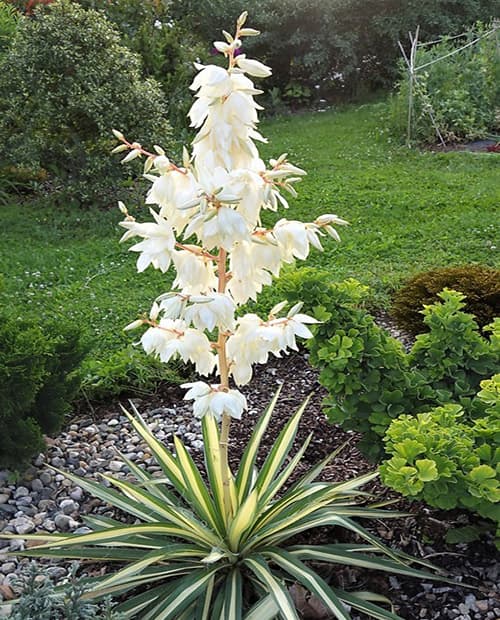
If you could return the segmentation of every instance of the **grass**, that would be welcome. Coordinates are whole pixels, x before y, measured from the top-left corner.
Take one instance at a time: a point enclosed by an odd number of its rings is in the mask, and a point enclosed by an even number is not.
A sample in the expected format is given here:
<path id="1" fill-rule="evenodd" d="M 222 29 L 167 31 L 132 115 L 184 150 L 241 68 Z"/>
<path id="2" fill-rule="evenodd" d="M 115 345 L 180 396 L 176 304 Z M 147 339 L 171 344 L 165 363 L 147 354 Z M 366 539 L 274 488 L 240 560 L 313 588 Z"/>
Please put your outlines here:
<path id="1" fill-rule="evenodd" d="M 308 263 L 328 270 L 336 280 L 355 277 L 372 288 L 374 305 L 387 305 L 392 290 L 406 277 L 431 267 L 474 262 L 496 266 L 495 211 L 498 207 L 498 156 L 490 154 L 413 152 L 393 143 L 389 135 L 381 130 L 380 116 L 384 109 L 380 104 L 271 120 L 262 124 L 262 131 L 271 141 L 262 151 L 266 158 L 288 151 L 290 160 L 309 171 L 289 212 L 277 216 L 310 221 L 323 212 L 333 212 L 348 220 L 352 226 L 340 230 L 342 243 L 325 242 L 325 253 L 313 253 Z M 122 327 L 148 309 L 156 296 L 168 289 L 172 278 L 150 269 L 142 275 L 136 275 L 134 258 L 119 243 L 119 211 L 79 211 L 57 208 L 34 202 L 1 206 L 0 253 L 1 263 L 0 304 L 18 315 L 36 316 L 43 320 L 49 317 L 65 317 L 81 325 L 94 348 L 86 365 L 87 383 L 94 395 L 114 391 L 129 383 L 142 384 L 162 373 L 161 369 L 132 348 L 133 336 L 122 332 Z M 277 217 L 266 213 L 267 224 Z"/>

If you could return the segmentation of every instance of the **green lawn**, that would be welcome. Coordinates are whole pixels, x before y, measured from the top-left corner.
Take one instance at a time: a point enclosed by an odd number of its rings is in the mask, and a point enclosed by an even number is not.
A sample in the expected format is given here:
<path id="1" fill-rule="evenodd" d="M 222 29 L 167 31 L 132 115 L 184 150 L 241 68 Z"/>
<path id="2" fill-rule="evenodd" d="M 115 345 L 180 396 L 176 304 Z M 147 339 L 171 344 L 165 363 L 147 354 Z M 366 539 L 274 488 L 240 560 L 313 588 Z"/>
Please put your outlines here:
<path id="1" fill-rule="evenodd" d="M 290 159 L 310 173 L 299 187 L 300 197 L 292 202 L 286 217 L 309 220 L 324 212 L 334 212 L 350 222 L 351 227 L 341 229 L 342 244 L 327 241 L 324 254 L 315 252 L 307 263 L 329 270 L 335 279 L 354 277 L 372 286 L 374 305 L 386 306 L 391 291 L 404 278 L 425 268 L 470 262 L 496 265 L 495 235 L 498 239 L 498 206 L 500 194 L 497 155 L 456 152 L 441 154 L 412 152 L 391 142 L 389 135 L 382 131 L 380 117 L 383 108 L 380 104 L 266 121 L 261 129 L 271 142 L 262 150 L 265 158 L 288 151 Z M 0 303 L 20 315 L 35 315 L 41 318 L 65 316 L 83 326 L 94 348 L 87 367 L 89 376 L 120 375 L 125 383 L 131 372 L 141 374 L 139 356 L 130 359 L 132 337 L 121 332 L 121 327 L 149 308 L 153 298 L 166 290 L 171 279 L 151 270 L 139 275 L 135 274 L 135 260 L 118 241 L 121 231 L 117 225 L 120 215 L 117 209 L 110 212 L 63 210 L 32 203 L 2 207 L 2 226 L 0 230 Z"/>

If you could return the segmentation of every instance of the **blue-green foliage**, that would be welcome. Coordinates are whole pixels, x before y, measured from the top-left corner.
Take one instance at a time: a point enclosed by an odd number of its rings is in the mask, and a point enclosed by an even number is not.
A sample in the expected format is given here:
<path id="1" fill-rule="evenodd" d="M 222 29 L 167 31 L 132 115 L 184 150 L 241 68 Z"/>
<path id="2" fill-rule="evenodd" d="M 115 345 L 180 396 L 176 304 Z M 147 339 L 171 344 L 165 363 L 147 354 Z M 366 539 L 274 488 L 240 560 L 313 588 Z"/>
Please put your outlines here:
<path id="1" fill-rule="evenodd" d="M 11 620 L 123 620 L 123 616 L 113 612 L 111 600 L 107 598 L 102 604 L 97 605 L 81 599 L 86 590 L 85 580 L 77 577 L 78 563 L 73 563 L 69 572 L 68 586 L 63 593 L 57 591 L 49 577 L 44 573 L 43 568 L 32 562 L 18 578 L 15 584 L 21 591 L 21 597 L 14 605 L 10 616 Z"/>

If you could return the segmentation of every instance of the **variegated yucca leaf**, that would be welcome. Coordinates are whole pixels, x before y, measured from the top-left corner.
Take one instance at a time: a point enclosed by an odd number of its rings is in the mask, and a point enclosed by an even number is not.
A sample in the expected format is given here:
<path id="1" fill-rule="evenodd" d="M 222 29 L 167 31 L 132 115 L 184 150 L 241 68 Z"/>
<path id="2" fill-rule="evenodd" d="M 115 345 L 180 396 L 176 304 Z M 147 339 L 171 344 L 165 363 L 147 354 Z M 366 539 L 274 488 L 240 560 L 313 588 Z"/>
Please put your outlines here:
<path id="1" fill-rule="evenodd" d="M 127 515 L 132 523 L 97 515 L 83 517 L 92 532 L 84 534 L 33 534 L 17 536 L 40 544 L 19 553 L 29 557 L 65 558 L 108 563 L 116 569 L 100 577 L 85 579 L 87 599 L 110 595 L 122 597 L 116 609 L 127 619 L 156 620 L 263 620 L 300 618 L 289 589 L 296 582 L 322 601 L 335 618 L 348 620 L 350 607 L 380 620 L 394 620 L 398 616 L 378 604 L 388 606 L 388 600 L 373 593 L 345 592 L 330 585 L 314 571 L 313 566 L 324 562 L 418 577 L 433 578 L 432 574 L 410 566 L 413 558 L 389 549 L 354 519 L 401 516 L 365 504 L 371 497 L 360 489 L 377 474 L 366 474 L 349 481 L 332 483 L 316 481 L 333 457 L 327 457 L 295 482 L 292 477 L 307 447 L 306 441 L 293 456 L 291 452 L 303 410 L 303 406 L 283 428 L 258 472 L 257 459 L 261 441 L 266 432 L 277 398 L 277 394 L 258 422 L 246 447 L 237 474 L 229 476 L 231 508 L 226 513 L 219 430 L 214 419 L 205 417 L 202 424 L 205 452 L 205 472 L 200 471 L 183 443 L 176 437 L 173 452 L 161 443 L 138 414 L 127 416 L 160 465 L 164 477 L 156 479 L 125 458 L 130 471 L 130 479 L 116 479 L 104 475 L 111 487 L 64 472 L 65 476 L 93 495 Z M 287 541 L 314 528 L 328 525 L 346 529 L 365 542 L 349 544 L 287 546 Z"/>

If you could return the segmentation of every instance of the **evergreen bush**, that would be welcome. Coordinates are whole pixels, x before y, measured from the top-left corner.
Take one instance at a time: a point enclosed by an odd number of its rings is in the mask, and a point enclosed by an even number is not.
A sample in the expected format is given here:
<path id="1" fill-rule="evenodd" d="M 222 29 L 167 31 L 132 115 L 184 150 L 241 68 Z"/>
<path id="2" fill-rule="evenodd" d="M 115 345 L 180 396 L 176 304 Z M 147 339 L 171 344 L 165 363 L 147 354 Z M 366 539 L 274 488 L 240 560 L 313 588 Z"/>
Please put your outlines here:
<path id="1" fill-rule="evenodd" d="M 32 321 L 15 319 L 3 316 L 0 325 L 0 397 L 2 404 L 0 412 L 0 466 L 17 469 L 25 464 L 30 457 L 43 450 L 45 446 L 43 435 L 56 432 L 60 427 L 80 384 L 79 365 L 85 354 L 85 349 L 81 342 L 80 329 L 63 321 L 41 325 Z"/>
<path id="2" fill-rule="evenodd" d="M 455 267 L 438 268 L 417 274 L 408 280 L 393 296 L 391 313 L 401 328 L 407 332 L 414 335 L 424 332 L 427 328 L 424 322 L 423 308 L 427 305 L 434 303 L 438 300 L 438 295 L 445 287 L 462 293 L 466 296 L 465 303 L 465 311 L 473 315 L 476 322 L 482 328 L 491 323 L 495 317 L 500 315 L 500 270 L 480 265 L 464 265 Z"/>
<path id="3" fill-rule="evenodd" d="M 84 9 L 75 3 L 62 0 L 36 10 L 33 18 L 26 17 L 21 20 L 11 46 L 0 67 L 0 88 L 3 94 L 0 104 L 0 133 L 4 164 L 47 170 L 53 186 L 61 190 L 65 198 L 83 204 L 109 204 L 116 200 L 116 186 L 130 185 L 130 178 L 108 155 L 115 142 L 111 130 L 117 125 L 134 134 L 139 141 L 146 138 L 165 144 L 171 144 L 171 129 L 167 119 L 167 105 L 159 84 L 151 79 L 143 79 L 140 59 L 120 43 L 120 36 L 100 12 Z"/>
<path id="4" fill-rule="evenodd" d="M 404 415 L 390 424 L 385 439 L 386 449 L 390 457 L 380 468 L 383 482 L 406 496 L 422 499 L 431 506 L 446 509 L 461 507 L 476 512 L 482 516 L 500 523 L 500 375 L 496 374 L 492 379 L 481 381 L 481 389 L 475 398 L 475 409 L 479 411 L 474 419 L 468 419 L 460 405 L 448 404 L 414 416 Z"/>

